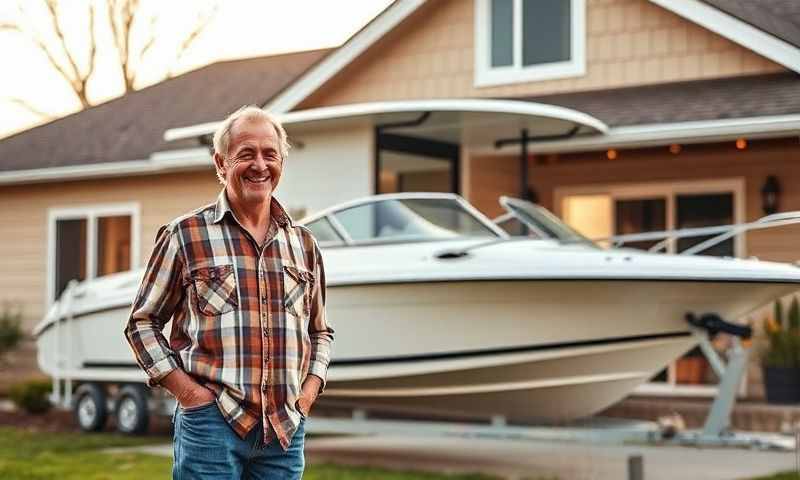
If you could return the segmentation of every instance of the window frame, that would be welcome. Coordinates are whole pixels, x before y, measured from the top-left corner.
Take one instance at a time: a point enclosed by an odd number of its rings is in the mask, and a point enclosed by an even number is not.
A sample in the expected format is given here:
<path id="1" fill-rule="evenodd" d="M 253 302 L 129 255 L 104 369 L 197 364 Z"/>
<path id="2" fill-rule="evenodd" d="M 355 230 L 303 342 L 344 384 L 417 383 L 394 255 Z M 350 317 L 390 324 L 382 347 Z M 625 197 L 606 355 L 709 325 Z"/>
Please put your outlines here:
<path id="1" fill-rule="evenodd" d="M 87 280 L 96 278 L 97 252 L 96 246 L 98 235 L 97 227 L 99 218 L 104 217 L 127 215 L 131 217 L 131 237 L 130 260 L 131 270 L 140 267 L 140 203 L 133 203 L 118 203 L 100 204 L 70 207 L 57 207 L 48 209 L 47 222 L 47 258 L 46 273 L 47 277 L 46 286 L 46 302 L 48 309 L 56 300 L 55 296 L 56 282 L 56 225 L 58 220 L 67 220 L 86 219 L 87 230 L 86 241 L 86 264 Z"/>
<path id="2" fill-rule="evenodd" d="M 523 0 L 513 0 L 513 25 L 514 33 L 513 56 L 513 66 L 492 67 L 490 58 L 491 46 L 490 18 L 491 9 L 490 0 L 475 0 L 475 63 L 474 86 L 477 88 L 582 76 L 586 74 L 586 0 L 571 0 L 571 18 L 570 27 L 571 31 L 570 60 L 527 66 L 522 66 L 522 10 Z"/>

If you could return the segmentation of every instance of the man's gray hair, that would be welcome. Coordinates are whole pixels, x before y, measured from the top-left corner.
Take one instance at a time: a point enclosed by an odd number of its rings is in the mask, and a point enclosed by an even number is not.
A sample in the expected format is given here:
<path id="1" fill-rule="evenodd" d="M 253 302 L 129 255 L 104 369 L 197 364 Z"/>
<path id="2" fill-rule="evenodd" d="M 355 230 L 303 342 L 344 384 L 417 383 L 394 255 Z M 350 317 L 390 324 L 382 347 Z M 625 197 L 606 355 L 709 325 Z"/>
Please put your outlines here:
<path id="1" fill-rule="evenodd" d="M 264 121 L 273 126 L 277 134 L 279 142 L 279 151 L 282 162 L 287 158 L 290 147 L 285 130 L 280 122 L 276 117 L 262 109 L 254 105 L 246 105 L 231 114 L 220 124 L 215 133 L 213 139 L 213 145 L 215 153 L 219 153 L 225 159 L 228 155 L 228 150 L 230 146 L 231 131 L 236 122 L 240 121 Z M 216 172 L 220 182 L 224 183 L 224 179 L 221 175 L 219 171 Z"/>

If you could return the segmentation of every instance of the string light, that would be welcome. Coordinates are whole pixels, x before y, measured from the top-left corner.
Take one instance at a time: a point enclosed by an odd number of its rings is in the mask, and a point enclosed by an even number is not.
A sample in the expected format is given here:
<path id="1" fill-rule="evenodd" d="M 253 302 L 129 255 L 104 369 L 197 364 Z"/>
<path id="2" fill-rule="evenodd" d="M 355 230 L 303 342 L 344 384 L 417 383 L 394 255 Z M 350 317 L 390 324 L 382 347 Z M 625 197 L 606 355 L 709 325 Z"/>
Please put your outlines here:
<path id="1" fill-rule="evenodd" d="M 739 150 L 743 150 L 747 148 L 747 143 L 746 139 L 742 138 L 738 138 L 740 139 L 737 139 L 735 144 L 737 149 Z"/>
<path id="2" fill-rule="evenodd" d="M 614 160 L 618 157 L 618 153 L 617 150 L 613 149 L 609 149 L 608 151 L 607 149 L 606 155 L 609 160 Z"/>

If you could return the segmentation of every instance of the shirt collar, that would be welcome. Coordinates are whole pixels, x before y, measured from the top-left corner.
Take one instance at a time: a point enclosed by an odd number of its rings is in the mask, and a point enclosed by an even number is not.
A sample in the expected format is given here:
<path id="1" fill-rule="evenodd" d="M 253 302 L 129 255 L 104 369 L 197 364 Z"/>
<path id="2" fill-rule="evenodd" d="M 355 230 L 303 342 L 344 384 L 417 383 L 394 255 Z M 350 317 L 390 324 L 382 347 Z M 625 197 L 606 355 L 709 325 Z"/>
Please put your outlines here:
<path id="1" fill-rule="evenodd" d="M 273 196 L 270 203 L 271 217 L 280 227 L 294 226 L 293 221 L 286 211 L 282 204 Z M 219 195 L 214 208 L 214 212 L 213 223 L 218 223 L 223 219 L 226 213 L 230 213 L 234 217 L 234 213 L 231 208 L 224 187 Z"/>

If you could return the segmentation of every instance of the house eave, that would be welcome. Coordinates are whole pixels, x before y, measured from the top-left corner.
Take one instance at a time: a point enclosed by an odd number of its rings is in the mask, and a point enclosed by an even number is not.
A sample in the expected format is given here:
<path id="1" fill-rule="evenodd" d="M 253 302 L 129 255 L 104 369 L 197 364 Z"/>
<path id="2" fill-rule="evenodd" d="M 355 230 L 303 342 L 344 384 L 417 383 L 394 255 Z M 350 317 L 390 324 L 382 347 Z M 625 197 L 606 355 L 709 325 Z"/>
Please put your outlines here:
<path id="1" fill-rule="evenodd" d="M 394 4 L 390 6 L 363 29 L 350 38 L 346 43 L 323 59 L 317 66 L 313 67 L 272 100 L 265 108 L 274 113 L 283 113 L 292 109 L 329 80 L 391 30 L 422 6 L 428 0 L 399 0 Z"/>
<path id="2" fill-rule="evenodd" d="M 740 138 L 755 139 L 782 138 L 800 135 L 800 114 L 787 115 L 665 123 L 611 127 L 606 134 L 577 137 L 566 140 L 534 143 L 529 147 L 532 153 L 568 153 L 611 149 L 655 147 L 673 144 L 686 144 L 709 143 L 734 140 Z M 499 149 L 489 148 L 470 151 L 479 154 L 506 154 L 517 153 L 519 149 L 512 146 Z"/>
<path id="3" fill-rule="evenodd" d="M 793 71 L 800 73 L 800 49 L 795 46 L 714 7 L 697 0 L 649 0 L 650 2 L 744 47 Z"/>
<path id="4" fill-rule="evenodd" d="M 203 149 L 204 155 L 199 154 L 198 149 L 192 149 L 178 152 L 163 152 L 155 154 L 150 159 L 114 162 L 108 162 L 83 165 L 65 166 L 0 172 L 0 185 L 18 185 L 44 183 L 59 181 L 69 181 L 120 177 L 127 176 L 150 175 L 159 173 L 211 169 L 211 162 L 207 150 Z"/>

